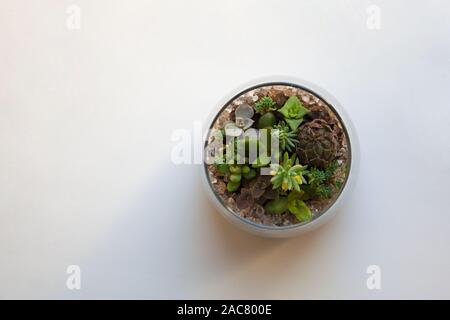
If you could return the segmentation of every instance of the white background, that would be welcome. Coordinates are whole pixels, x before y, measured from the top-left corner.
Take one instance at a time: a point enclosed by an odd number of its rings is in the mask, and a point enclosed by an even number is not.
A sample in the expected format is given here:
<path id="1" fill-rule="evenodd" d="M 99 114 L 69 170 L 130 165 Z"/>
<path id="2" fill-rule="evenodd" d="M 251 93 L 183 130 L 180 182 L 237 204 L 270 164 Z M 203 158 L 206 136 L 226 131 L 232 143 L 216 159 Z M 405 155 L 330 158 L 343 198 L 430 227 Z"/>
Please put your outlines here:
<path id="1" fill-rule="evenodd" d="M 450 298 L 450 212 L 449 208 L 450 154 L 450 6 L 448 1 L 334 1 L 222 1 L 92 1 L 88 0 L 50 1 L 1 0 L 0 5 L 0 298 L 407 298 Z M 193 121 L 204 121 L 217 101 L 226 93 L 247 80 L 276 73 L 310 80 L 333 94 L 340 101 L 354 122 L 361 145 L 361 162 L 357 189 L 335 220 L 315 232 L 290 240 L 273 240 L 257 238 L 237 230 L 216 213 L 201 190 L 199 165 L 173 165 L 170 160 L 172 131 L 179 128 L 192 129 Z M 378 264 L 382 271 L 382 290 L 372 292 L 366 288 L 366 266 Z M 82 267 L 82 288 L 78 292 L 66 289 L 66 267 L 73 264 Z M 81 8 L 81 30 L 67 29 L 67 6 L 74 3 Z M 381 30 L 367 29 L 367 7 L 373 3 L 381 8 Z"/>

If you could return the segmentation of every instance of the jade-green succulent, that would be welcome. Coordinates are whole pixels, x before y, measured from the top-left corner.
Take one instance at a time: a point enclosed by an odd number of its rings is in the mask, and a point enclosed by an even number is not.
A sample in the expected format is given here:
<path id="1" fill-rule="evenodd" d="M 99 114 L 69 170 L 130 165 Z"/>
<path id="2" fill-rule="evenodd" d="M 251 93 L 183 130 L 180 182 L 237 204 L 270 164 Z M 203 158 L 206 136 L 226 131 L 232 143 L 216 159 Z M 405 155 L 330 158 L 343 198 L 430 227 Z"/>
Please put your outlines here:
<path id="1" fill-rule="evenodd" d="M 303 193 L 302 191 L 292 191 L 286 196 L 281 196 L 275 199 L 268 201 L 264 207 L 267 213 L 272 214 L 280 214 L 288 212 L 296 216 L 297 220 L 304 222 L 308 221 L 312 218 L 312 214 L 309 208 L 302 199 Z"/>
<path id="2" fill-rule="evenodd" d="M 302 199 L 303 192 L 299 192 L 293 191 L 287 196 L 288 202 L 288 210 L 293 214 L 294 214 L 299 221 L 304 222 L 311 220 L 312 216 L 312 214 L 309 208 Z"/>
<path id="3" fill-rule="evenodd" d="M 296 130 L 303 121 L 303 117 L 311 111 L 302 105 L 300 100 L 295 96 L 291 96 L 285 103 L 282 108 L 278 110 L 284 117 L 285 120 L 291 128 L 292 130 Z"/>

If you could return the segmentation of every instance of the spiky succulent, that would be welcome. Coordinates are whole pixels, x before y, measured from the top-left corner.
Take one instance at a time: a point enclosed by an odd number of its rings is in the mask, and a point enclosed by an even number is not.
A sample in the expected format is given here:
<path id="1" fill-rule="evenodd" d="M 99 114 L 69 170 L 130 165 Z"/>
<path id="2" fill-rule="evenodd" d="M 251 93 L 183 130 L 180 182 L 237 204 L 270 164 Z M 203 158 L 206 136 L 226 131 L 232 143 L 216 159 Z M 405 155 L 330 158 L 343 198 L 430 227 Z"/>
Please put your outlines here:
<path id="1" fill-rule="evenodd" d="M 298 135 L 298 141 L 296 151 L 299 159 L 302 164 L 310 165 L 319 168 L 325 168 L 336 156 L 338 151 L 339 145 L 337 133 L 327 124 L 327 122 L 321 119 L 316 119 L 307 123 L 300 127 Z"/>
<path id="2" fill-rule="evenodd" d="M 272 138 L 277 138 L 278 140 L 281 151 L 285 151 L 286 150 L 290 152 L 295 148 L 296 143 L 298 143 L 297 136 L 297 130 L 291 130 L 289 126 L 284 122 L 280 122 L 279 124 L 274 126 L 275 131 L 274 129 L 272 132 Z"/>
<path id="3" fill-rule="evenodd" d="M 339 189 L 343 183 L 339 184 L 339 182 L 332 183 L 332 179 L 335 172 L 339 166 L 336 160 L 332 162 L 328 164 L 324 170 L 322 170 L 313 167 L 309 169 L 307 176 L 308 178 L 308 185 L 305 189 L 307 192 L 308 196 L 313 198 L 317 197 L 322 198 L 330 198 L 335 188 Z"/>
<path id="4" fill-rule="evenodd" d="M 272 177 L 271 182 L 273 185 L 273 189 L 281 188 L 282 191 L 293 190 L 300 191 L 300 185 L 307 182 L 304 176 L 307 172 L 306 167 L 300 165 L 297 158 L 295 154 L 290 157 L 286 151 L 283 156 L 283 161 L 279 164 L 270 164 Z"/>
<path id="5" fill-rule="evenodd" d="M 255 103 L 255 108 L 256 112 L 262 115 L 263 114 L 267 113 L 267 112 L 276 110 L 275 106 L 276 104 L 270 97 L 266 96 L 264 97 L 262 97 L 259 101 Z"/>

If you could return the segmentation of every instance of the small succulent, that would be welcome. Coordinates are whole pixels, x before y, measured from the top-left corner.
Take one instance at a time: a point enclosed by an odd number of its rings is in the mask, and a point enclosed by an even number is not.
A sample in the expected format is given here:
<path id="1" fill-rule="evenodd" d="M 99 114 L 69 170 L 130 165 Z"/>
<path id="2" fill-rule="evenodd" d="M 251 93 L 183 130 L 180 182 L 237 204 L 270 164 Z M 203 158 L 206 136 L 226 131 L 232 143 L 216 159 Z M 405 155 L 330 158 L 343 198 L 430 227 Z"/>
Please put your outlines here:
<path id="1" fill-rule="evenodd" d="M 246 165 L 229 165 L 228 171 L 229 173 L 228 177 L 227 190 L 230 192 L 235 192 L 240 188 L 242 179 L 249 180 L 255 178 L 257 174 L 256 170 Z"/>
<path id="2" fill-rule="evenodd" d="M 235 122 L 228 122 L 224 127 L 226 136 L 238 137 L 245 133 L 243 132 L 252 126 L 255 121 L 251 119 L 254 115 L 254 111 L 252 107 L 247 104 L 242 104 L 236 108 L 235 113 Z"/>
<path id="3" fill-rule="evenodd" d="M 226 187 L 229 192 L 236 192 L 241 185 L 242 179 L 247 180 L 251 180 L 257 176 L 257 171 L 253 168 L 247 165 L 231 164 L 225 162 L 224 158 L 218 158 L 215 160 L 214 165 L 218 173 L 222 176 L 226 176 L 228 181 Z"/>
<path id="4" fill-rule="evenodd" d="M 286 150 L 290 152 L 294 149 L 295 149 L 295 144 L 298 143 L 297 136 L 297 130 L 291 130 L 289 126 L 287 126 L 285 122 L 280 122 L 279 124 L 274 126 L 275 131 L 274 129 L 272 132 L 272 138 L 277 138 L 279 143 L 279 146 L 282 151 Z"/>
<path id="5" fill-rule="evenodd" d="M 291 191 L 288 196 L 281 196 L 275 199 L 268 201 L 264 207 L 266 212 L 270 214 L 281 214 L 287 211 L 296 216 L 297 219 L 301 222 L 309 221 L 312 218 L 312 214 L 309 208 L 302 199 L 303 192 Z"/>
<path id="6" fill-rule="evenodd" d="M 308 184 L 312 185 L 316 184 L 317 185 L 323 184 L 327 179 L 327 175 L 325 172 L 325 171 L 313 167 L 309 169 L 308 176 Z"/>
<path id="7" fill-rule="evenodd" d="M 259 129 L 270 128 L 274 125 L 275 125 L 277 120 L 275 115 L 272 111 L 276 110 L 276 103 L 270 97 L 266 96 L 259 99 L 261 100 L 256 103 L 255 104 L 255 108 L 256 112 L 260 114 L 261 116 L 258 120 L 257 126 Z"/>
<path id="8" fill-rule="evenodd" d="M 336 160 L 329 163 L 323 171 L 319 169 L 314 167 L 310 168 L 307 174 L 308 180 L 308 185 L 305 189 L 307 192 L 308 197 L 330 198 L 335 188 L 339 189 L 343 183 L 341 181 L 337 181 L 334 183 L 332 183 L 332 178 L 339 165 Z"/>
<path id="9" fill-rule="evenodd" d="M 300 162 L 304 164 L 314 166 L 320 168 L 324 168 L 335 158 L 338 151 L 339 145 L 337 133 L 327 124 L 327 122 L 321 119 L 316 119 L 303 125 L 300 129 L 298 135 L 298 142 L 296 150 Z"/>
<path id="10" fill-rule="evenodd" d="M 273 189 L 281 188 L 282 191 L 293 190 L 300 192 L 300 185 L 307 182 L 304 176 L 307 172 L 306 167 L 300 165 L 297 158 L 295 154 L 290 157 L 286 151 L 283 156 L 283 160 L 281 164 L 271 164 L 270 166 L 272 170 L 271 173 L 272 177 L 271 181 L 273 185 Z"/>
<path id="11" fill-rule="evenodd" d="M 257 127 L 260 129 L 270 128 L 274 126 L 276 124 L 277 120 L 275 114 L 272 112 L 268 112 L 266 113 L 260 117 L 257 123 Z"/>
<path id="12" fill-rule="evenodd" d="M 282 108 L 278 110 L 284 117 L 285 120 L 292 130 L 296 130 L 303 121 L 303 117 L 311 111 L 302 105 L 300 100 L 295 96 L 290 96 L 285 103 Z"/>
<path id="13" fill-rule="evenodd" d="M 304 192 L 296 192 L 294 191 L 289 194 L 287 198 L 288 202 L 288 210 L 293 214 L 294 214 L 299 221 L 304 222 L 311 220 L 312 216 L 312 214 L 309 208 L 302 199 L 303 193 Z"/>
<path id="14" fill-rule="evenodd" d="M 271 200 L 266 203 L 264 207 L 265 211 L 269 214 L 281 214 L 287 211 L 288 209 L 288 200 L 286 196 L 281 196 L 277 198 L 272 200 Z"/>
<path id="15" fill-rule="evenodd" d="M 268 112 L 276 110 L 275 106 L 276 104 L 269 96 L 265 96 L 260 99 L 261 100 L 255 103 L 255 108 L 256 112 L 262 115 Z"/>

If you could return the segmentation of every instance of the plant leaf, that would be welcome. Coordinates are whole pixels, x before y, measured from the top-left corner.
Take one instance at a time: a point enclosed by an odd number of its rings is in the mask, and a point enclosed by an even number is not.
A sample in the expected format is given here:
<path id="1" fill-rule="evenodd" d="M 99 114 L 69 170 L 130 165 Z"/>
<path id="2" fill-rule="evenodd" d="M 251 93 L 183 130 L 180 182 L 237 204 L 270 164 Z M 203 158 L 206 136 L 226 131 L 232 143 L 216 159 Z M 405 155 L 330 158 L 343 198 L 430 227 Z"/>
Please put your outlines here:
<path id="1" fill-rule="evenodd" d="M 281 214 L 285 212 L 288 208 L 288 202 L 287 197 L 279 197 L 278 199 L 270 200 L 264 207 L 267 213 L 272 214 Z"/>
<path id="2" fill-rule="evenodd" d="M 271 158 L 270 157 L 261 155 L 262 156 L 257 157 L 253 163 L 252 162 L 252 167 L 254 168 L 258 168 L 266 166 L 270 164 L 271 160 Z"/>
<path id="3" fill-rule="evenodd" d="M 311 211 L 310 210 L 308 206 L 301 200 L 295 199 L 291 199 L 291 201 L 288 200 L 288 209 L 291 213 L 295 215 L 298 220 L 302 222 L 309 221 L 312 217 Z"/>
<path id="4" fill-rule="evenodd" d="M 283 107 L 282 108 L 278 110 L 285 118 L 290 119 L 299 119 L 303 117 L 305 115 L 310 112 L 310 110 L 303 106 L 303 105 L 299 99 L 295 96 L 291 96 L 285 103 Z"/>
<path id="5" fill-rule="evenodd" d="M 278 110 L 284 117 L 290 118 L 290 111 L 295 109 L 296 108 L 301 104 L 299 100 L 296 96 L 292 96 L 288 98 L 288 99 L 285 103 L 282 108 Z"/>
<path id="6" fill-rule="evenodd" d="M 300 125 L 303 121 L 303 119 L 285 119 L 285 120 L 288 124 L 292 130 L 296 130 Z"/>

